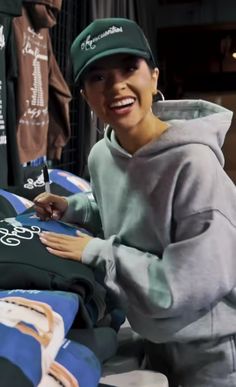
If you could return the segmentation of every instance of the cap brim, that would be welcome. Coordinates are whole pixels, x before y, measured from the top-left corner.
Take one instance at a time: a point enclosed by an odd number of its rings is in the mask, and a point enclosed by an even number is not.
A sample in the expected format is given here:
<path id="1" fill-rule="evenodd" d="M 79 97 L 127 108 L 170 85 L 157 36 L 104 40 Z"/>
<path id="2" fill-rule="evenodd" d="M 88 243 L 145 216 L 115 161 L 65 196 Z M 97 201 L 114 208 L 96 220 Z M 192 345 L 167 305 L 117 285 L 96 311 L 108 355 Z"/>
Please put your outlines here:
<path id="1" fill-rule="evenodd" d="M 148 59 L 152 61 L 155 66 L 155 64 L 153 58 L 151 57 L 149 53 L 141 50 L 137 50 L 128 48 L 116 48 L 118 49 L 113 49 L 105 51 L 96 55 L 87 62 L 76 76 L 75 79 L 75 83 L 78 83 L 81 79 L 84 74 L 94 62 L 105 57 L 117 54 L 127 53 L 128 54 L 137 56 L 148 60 Z"/>

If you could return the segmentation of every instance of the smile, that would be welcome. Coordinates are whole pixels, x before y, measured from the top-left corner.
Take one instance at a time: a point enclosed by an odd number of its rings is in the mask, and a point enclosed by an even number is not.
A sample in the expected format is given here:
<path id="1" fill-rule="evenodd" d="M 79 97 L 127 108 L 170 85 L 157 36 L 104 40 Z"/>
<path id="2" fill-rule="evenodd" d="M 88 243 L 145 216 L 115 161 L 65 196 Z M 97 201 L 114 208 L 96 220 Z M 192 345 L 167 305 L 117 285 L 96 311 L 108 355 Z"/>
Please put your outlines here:
<path id="1" fill-rule="evenodd" d="M 109 106 L 111 109 L 120 109 L 132 106 L 135 101 L 135 98 L 127 97 L 128 98 L 123 98 L 123 99 L 112 102 Z"/>

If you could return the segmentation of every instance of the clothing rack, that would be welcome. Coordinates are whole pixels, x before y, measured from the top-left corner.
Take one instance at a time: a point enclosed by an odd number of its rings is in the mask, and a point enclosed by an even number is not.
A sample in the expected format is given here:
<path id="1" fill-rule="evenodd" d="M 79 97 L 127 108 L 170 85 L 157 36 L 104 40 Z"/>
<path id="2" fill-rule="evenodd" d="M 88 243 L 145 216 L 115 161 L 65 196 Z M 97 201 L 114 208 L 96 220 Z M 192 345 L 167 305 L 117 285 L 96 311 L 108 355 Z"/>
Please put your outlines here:
<path id="1" fill-rule="evenodd" d="M 66 170 L 73 173 L 78 174 L 78 165 L 76 156 L 78 152 L 77 148 L 78 140 L 78 101 L 77 101 L 75 88 L 72 79 L 72 71 L 70 61 L 70 47 L 72 42 L 78 33 L 79 25 L 79 4 L 78 0 L 62 1 L 62 7 L 60 12 L 57 17 L 57 23 L 51 30 L 51 37 L 53 49 L 56 58 L 61 71 L 71 90 L 73 98 L 70 104 L 71 135 L 71 137 L 67 145 L 63 151 L 61 160 L 52 166 Z"/>

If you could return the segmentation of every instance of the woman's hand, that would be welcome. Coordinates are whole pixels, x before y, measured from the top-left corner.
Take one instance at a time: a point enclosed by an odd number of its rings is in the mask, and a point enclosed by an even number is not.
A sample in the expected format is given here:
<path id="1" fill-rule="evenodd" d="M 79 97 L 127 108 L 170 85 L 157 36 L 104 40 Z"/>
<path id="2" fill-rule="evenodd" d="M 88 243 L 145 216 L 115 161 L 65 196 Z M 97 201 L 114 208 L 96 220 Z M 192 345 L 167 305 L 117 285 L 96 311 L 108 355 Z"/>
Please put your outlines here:
<path id="1" fill-rule="evenodd" d="M 94 238 L 78 231 L 76 236 L 70 236 L 62 234 L 55 233 L 49 232 L 42 232 L 39 236 L 40 240 L 46 247 L 49 252 L 62 258 L 72 259 L 74 260 L 81 261 L 82 254 L 87 244 Z"/>
<path id="2" fill-rule="evenodd" d="M 62 217 L 68 207 L 68 203 L 66 199 L 66 198 L 63 197 L 58 195 L 50 194 L 45 192 L 35 197 L 34 202 L 34 208 L 38 217 L 42 220 L 47 220 L 51 219 L 58 220 Z"/>

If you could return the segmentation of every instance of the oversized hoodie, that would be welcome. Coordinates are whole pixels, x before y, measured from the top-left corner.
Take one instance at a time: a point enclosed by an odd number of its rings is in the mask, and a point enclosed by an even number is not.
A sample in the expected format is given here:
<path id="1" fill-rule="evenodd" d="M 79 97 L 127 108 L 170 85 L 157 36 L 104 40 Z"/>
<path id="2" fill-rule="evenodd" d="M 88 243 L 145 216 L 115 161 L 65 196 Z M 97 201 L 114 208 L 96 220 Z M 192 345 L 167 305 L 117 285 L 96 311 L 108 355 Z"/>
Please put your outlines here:
<path id="1" fill-rule="evenodd" d="M 18 67 L 17 102 L 17 141 L 20 159 L 20 163 L 25 163 L 46 155 L 49 159 L 60 159 L 62 150 L 70 136 L 69 103 L 71 99 L 71 93 L 64 79 L 54 56 L 51 43 L 49 29 L 56 24 L 56 17 L 61 7 L 61 0 L 23 0 L 22 16 L 14 20 L 13 26 L 16 38 Z"/>
<path id="2" fill-rule="evenodd" d="M 106 131 L 105 137 L 94 146 L 89 157 L 89 166 L 95 202 L 88 196 L 76 195 L 69 198 L 69 206 L 64 218 L 78 223 L 82 223 L 91 229 L 96 227 L 100 235 L 89 242 L 82 255 L 82 261 L 103 273 L 104 282 L 112 294 L 126 309 L 128 318 L 134 330 L 153 342 L 188 341 L 198 339 L 213 338 L 236 333 L 236 188 L 223 169 L 224 159 L 221 148 L 232 118 L 232 112 L 215 104 L 201 100 L 159 101 L 154 111 L 161 119 L 169 123 L 169 127 L 158 140 L 152 141 L 131 155 L 118 145 L 111 127 Z M 99 223 L 103 231 L 103 238 L 99 229 Z"/>

